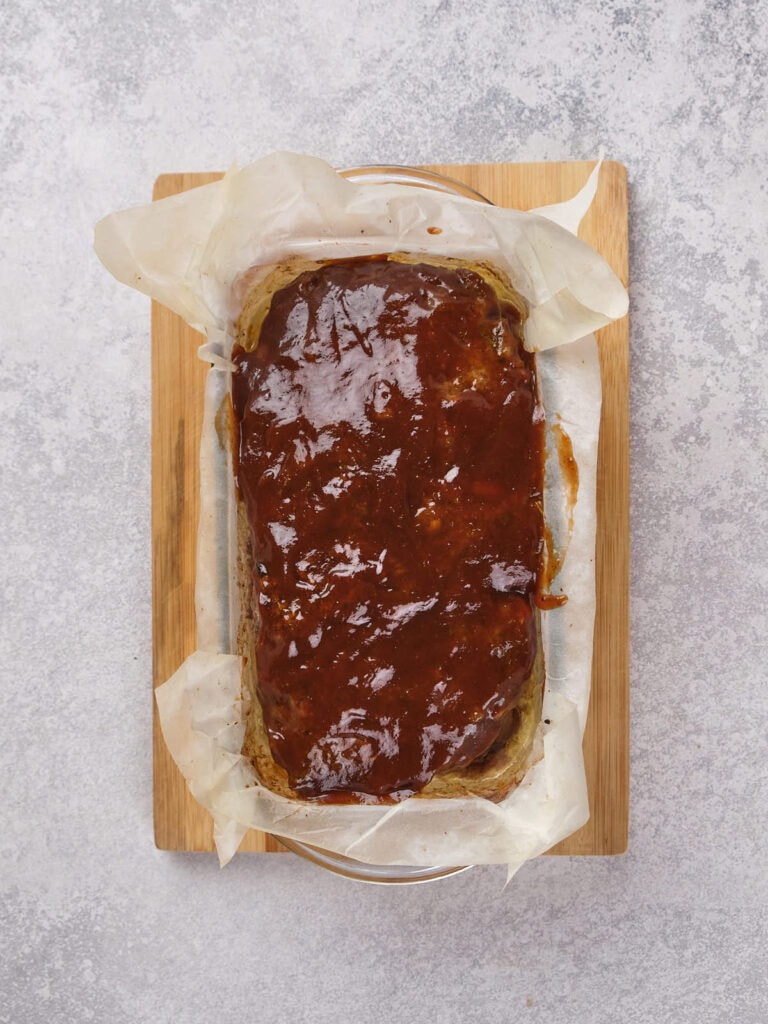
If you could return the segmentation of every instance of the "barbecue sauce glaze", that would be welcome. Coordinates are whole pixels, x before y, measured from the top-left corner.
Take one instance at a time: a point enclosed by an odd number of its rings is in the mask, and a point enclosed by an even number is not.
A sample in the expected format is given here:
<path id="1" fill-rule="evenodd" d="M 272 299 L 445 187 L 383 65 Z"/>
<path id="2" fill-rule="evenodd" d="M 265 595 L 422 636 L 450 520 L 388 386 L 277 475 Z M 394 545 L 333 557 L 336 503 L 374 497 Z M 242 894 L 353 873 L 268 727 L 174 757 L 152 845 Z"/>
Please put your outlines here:
<path id="1" fill-rule="evenodd" d="M 522 312 L 473 269 L 394 261 L 384 256 L 328 263 L 301 275 L 274 295 L 253 350 L 236 347 L 233 398 L 239 433 L 237 480 L 250 523 L 254 580 L 261 622 L 256 651 L 259 695 L 273 759 L 287 771 L 292 788 L 306 799 L 392 801 L 420 792 L 436 772 L 476 764 L 506 738 L 518 695 L 532 668 L 538 640 L 534 611 L 542 553 L 543 413 L 537 398 L 534 359 L 522 346 Z"/>

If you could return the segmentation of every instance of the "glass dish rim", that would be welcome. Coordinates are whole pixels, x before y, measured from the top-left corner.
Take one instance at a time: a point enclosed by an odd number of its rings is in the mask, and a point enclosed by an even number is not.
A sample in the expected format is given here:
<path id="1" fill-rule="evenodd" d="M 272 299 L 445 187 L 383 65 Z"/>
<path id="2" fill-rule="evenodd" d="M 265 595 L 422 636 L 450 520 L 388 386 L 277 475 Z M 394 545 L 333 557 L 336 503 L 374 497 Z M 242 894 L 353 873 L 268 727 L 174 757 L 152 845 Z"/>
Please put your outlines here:
<path id="1" fill-rule="evenodd" d="M 274 839 L 288 850 L 322 869 L 352 880 L 372 884 L 419 884 L 434 881 L 467 871 L 473 865 L 452 866 L 369 865 L 287 837 L 273 835 Z"/>
<path id="2" fill-rule="evenodd" d="M 409 165 L 364 164 L 362 165 L 339 168 L 337 173 L 355 183 L 364 181 L 379 184 L 404 184 L 433 190 L 460 197 L 472 199 L 487 205 L 495 205 L 483 193 L 464 182 L 433 170 Z"/>

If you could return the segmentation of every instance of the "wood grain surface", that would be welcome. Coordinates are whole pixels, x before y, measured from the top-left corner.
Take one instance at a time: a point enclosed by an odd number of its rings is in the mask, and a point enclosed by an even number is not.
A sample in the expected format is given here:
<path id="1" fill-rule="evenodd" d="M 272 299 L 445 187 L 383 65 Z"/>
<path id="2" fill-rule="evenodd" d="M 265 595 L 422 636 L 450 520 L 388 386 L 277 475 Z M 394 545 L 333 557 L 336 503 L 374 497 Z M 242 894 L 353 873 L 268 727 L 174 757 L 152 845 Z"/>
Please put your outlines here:
<path id="1" fill-rule="evenodd" d="M 550 852 L 561 854 L 617 855 L 627 849 L 629 803 L 629 463 L 628 318 L 598 332 L 603 388 L 603 400 L 597 481 L 597 603 L 591 700 L 584 747 L 591 812 L 589 823 Z M 153 674 L 155 687 L 166 680 L 195 648 L 194 588 L 199 479 L 198 458 L 206 367 L 195 355 L 202 338 L 175 315 L 154 302 L 152 306 L 152 532 L 153 556 Z M 498 205 L 527 209 L 568 199 L 583 185 L 594 165 L 590 162 L 522 164 L 433 165 L 429 168 L 467 183 Z M 164 743 L 154 707 L 154 813 L 156 845 L 166 850 L 213 851 L 211 818 L 193 800 Z M 581 226 L 580 236 L 602 254 L 626 285 L 628 278 L 628 205 L 626 168 L 610 161 L 603 165 L 597 197 Z M 153 198 L 158 199 L 220 178 L 220 173 L 163 174 L 155 183 Z M 284 850 L 271 836 L 252 831 L 244 838 L 240 851 L 275 852 Z"/>

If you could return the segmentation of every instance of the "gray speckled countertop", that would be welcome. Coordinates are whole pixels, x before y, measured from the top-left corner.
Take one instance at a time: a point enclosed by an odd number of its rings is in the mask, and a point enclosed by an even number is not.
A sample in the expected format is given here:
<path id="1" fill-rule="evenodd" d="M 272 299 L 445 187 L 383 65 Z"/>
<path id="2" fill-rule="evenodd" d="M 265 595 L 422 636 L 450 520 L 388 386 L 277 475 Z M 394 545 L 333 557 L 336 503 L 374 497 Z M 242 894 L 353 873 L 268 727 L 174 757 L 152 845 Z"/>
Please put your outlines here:
<path id="1" fill-rule="evenodd" d="M 768 18 L 761 2 L 473 2 L 212 2 L 6 0 L 0 11 L 0 253 L 1 576 L 0 669 L 0 1021 L 293 1021 L 450 1022 L 760 1022 L 768 1002 L 766 693 L 768 273 Z M 90 251 L 92 226 L 105 212 L 146 199 L 159 172 L 224 168 L 281 147 L 317 154 L 335 163 L 579 159 L 593 157 L 600 145 L 629 168 L 631 188 L 632 414 L 632 810 L 629 854 L 615 859 L 545 858 L 527 865 L 504 892 L 504 868 L 478 868 L 435 885 L 390 890 L 350 883 L 286 856 L 240 857 L 221 873 L 213 856 L 158 853 L 151 837 L 149 308 L 146 299 L 114 283 Z"/>

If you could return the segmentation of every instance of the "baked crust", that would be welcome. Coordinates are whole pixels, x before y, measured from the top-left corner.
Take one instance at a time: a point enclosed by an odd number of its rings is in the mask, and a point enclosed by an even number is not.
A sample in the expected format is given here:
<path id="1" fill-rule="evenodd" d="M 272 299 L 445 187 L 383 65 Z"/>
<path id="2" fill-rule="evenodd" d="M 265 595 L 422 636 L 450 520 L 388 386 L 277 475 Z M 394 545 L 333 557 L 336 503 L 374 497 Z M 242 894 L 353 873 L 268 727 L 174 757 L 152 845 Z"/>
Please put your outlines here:
<path id="1" fill-rule="evenodd" d="M 530 672 L 513 704 L 506 707 L 498 720 L 502 723 L 499 737 L 490 749 L 463 768 L 437 771 L 415 797 L 425 799 L 477 796 L 496 801 L 503 799 L 523 778 L 534 757 L 534 741 L 541 714 L 545 674 L 541 640 L 540 615 L 537 608 L 534 613 L 536 644 L 536 655 Z M 243 753 L 252 763 L 263 785 L 276 794 L 306 803 L 308 798 L 291 787 L 287 771 L 273 758 L 260 702 L 255 651 L 259 634 L 258 596 L 255 585 L 251 530 L 243 498 L 237 491 L 238 566 L 237 572 L 241 612 L 238 631 L 238 649 L 244 659 L 243 688 L 249 699 Z M 239 326 L 239 344 L 253 351 L 258 339 L 258 333 L 274 292 L 307 268 L 314 269 L 318 264 L 299 265 L 294 260 L 289 268 L 280 268 L 250 291 L 246 299 Z M 347 792 L 334 794 L 334 802 L 353 803 L 371 798 Z M 439 265 L 456 265 L 457 261 L 434 260 L 420 257 L 418 262 Z M 498 287 L 499 279 L 495 273 L 483 267 L 483 277 Z"/>

